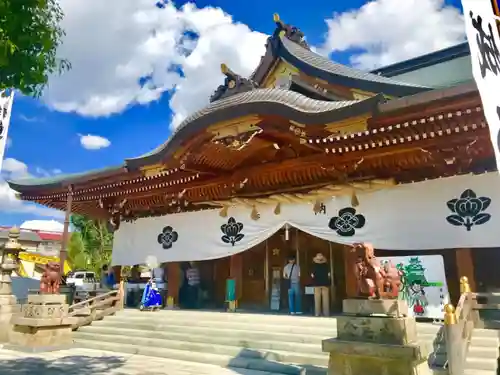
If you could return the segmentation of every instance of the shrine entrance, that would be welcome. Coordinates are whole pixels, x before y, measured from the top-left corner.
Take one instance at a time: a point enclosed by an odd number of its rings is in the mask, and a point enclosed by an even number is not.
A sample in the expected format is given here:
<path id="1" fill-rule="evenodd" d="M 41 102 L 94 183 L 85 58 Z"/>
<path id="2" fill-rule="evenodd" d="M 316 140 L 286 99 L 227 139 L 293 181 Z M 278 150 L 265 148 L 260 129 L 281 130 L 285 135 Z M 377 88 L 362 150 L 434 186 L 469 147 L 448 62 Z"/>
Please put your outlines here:
<path id="1" fill-rule="evenodd" d="M 346 295 L 345 273 L 344 246 L 326 241 L 310 235 L 295 228 L 290 227 L 282 229 L 262 243 L 242 253 L 241 296 L 239 300 L 239 307 L 243 309 L 265 311 L 288 312 L 288 292 L 286 283 L 283 277 L 283 270 L 290 256 L 294 256 L 300 268 L 300 276 L 302 295 L 302 308 L 304 314 L 314 314 L 314 292 L 311 274 L 314 256 L 318 253 L 322 253 L 327 260 L 330 270 L 331 277 L 330 294 L 330 312 L 341 312 L 342 302 Z"/>

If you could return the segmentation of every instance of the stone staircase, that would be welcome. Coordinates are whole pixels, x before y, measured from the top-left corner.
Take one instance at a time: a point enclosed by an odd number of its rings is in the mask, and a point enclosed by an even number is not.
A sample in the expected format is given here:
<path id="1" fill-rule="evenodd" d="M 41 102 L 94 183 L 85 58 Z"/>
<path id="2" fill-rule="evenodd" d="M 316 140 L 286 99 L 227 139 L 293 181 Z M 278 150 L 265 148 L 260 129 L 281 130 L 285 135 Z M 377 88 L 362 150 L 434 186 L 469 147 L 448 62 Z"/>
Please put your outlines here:
<path id="1" fill-rule="evenodd" d="M 473 333 L 466 362 L 465 371 L 465 375 L 497 375 L 498 367 L 498 362 L 500 341 L 499 338 L 500 331 L 491 329 L 475 329 Z"/>
<path id="2" fill-rule="evenodd" d="M 123 310 L 100 321 L 95 321 L 89 326 L 82 327 L 74 333 L 76 345 L 85 348 L 111 351 L 209 364 L 233 369 L 236 373 L 258 375 L 288 374 L 326 375 L 329 356 L 321 351 L 322 339 L 336 337 L 336 319 L 276 315 L 190 311 L 175 311 L 141 312 L 137 310 Z M 467 363 L 467 375 L 491 375 L 496 374 L 498 352 L 498 331 L 479 329 L 474 332 Z M 418 323 L 419 340 L 428 345 L 434 344 L 436 354 L 433 363 L 443 365 L 446 359 L 439 341 L 440 326 L 428 323 Z"/>

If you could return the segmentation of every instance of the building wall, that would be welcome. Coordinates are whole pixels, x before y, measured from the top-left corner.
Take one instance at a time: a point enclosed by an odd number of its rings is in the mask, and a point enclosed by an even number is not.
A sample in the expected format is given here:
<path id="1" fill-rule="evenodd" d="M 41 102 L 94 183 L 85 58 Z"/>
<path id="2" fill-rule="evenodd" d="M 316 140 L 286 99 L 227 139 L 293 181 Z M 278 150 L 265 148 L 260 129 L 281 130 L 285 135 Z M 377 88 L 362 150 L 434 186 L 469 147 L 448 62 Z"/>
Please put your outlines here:
<path id="1" fill-rule="evenodd" d="M 39 242 L 31 241 L 25 241 L 21 240 L 18 242 L 20 242 L 23 249 L 23 250 L 27 251 L 31 251 L 36 252 L 38 248 L 39 244 Z M 0 239 L 0 246 L 3 246 L 7 241 L 7 239 Z"/>
<path id="2" fill-rule="evenodd" d="M 396 75 L 390 77 L 400 81 L 413 83 L 436 88 L 441 88 L 453 86 L 467 82 L 473 79 L 470 54 L 468 55 L 433 65 Z"/>

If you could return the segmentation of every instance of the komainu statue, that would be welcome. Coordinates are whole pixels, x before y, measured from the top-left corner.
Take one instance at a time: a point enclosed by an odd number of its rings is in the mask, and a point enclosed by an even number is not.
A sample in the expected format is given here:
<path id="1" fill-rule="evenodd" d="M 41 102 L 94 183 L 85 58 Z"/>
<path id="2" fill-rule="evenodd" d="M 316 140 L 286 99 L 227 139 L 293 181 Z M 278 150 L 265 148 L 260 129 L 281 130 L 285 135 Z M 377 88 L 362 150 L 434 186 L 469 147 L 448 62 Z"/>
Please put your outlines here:
<path id="1" fill-rule="evenodd" d="M 59 293 L 61 278 L 61 273 L 60 264 L 55 262 L 50 262 L 46 264 L 46 265 L 40 281 L 40 293 L 47 294 L 57 294 Z"/>
<path id="2" fill-rule="evenodd" d="M 374 254 L 374 249 L 372 245 L 368 243 L 359 243 L 353 245 L 353 251 L 356 255 L 356 261 L 354 267 L 354 271 L 357 282 L 357 296 L 367 298 L 397 298 L 401 281 L 401 273 L 393 266 L 391 262 L 385 262 L 382 266 Z"/>

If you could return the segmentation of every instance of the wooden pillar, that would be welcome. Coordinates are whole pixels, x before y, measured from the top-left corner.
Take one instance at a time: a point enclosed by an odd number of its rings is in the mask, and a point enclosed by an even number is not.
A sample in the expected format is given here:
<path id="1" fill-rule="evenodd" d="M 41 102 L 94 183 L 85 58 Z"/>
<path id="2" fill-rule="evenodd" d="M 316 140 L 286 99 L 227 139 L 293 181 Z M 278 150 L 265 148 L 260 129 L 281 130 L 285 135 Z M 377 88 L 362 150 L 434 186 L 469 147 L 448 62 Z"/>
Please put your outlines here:
<path id="1" fill-rule="evenodd" d="M 122 278 L 121 272 L 122 270 L 122 266 L 118 265 L 119 266 L 113 266 L 112 268 L 114 275 L 115 279 L 115 283 L 118 284 L 121 282 Z"/>
<path id="2" fill-rule="evenodd" d="M 265 290 L 265 305 L 266 307 L 270 307 L 270 267 L 269 252 L 269 248 L 268 241 L 266 238 L 265 243 L 265 257 L 264 268 Z"/>
<path id="3" fill-rule="evenodd" d="M 231 255 L 230 262 L 230 278 L 235 279 L 236 289 L 236 300 L 240 300 L 242 296 L 243 266 L 243 258 L 242 253 Z"/>
<path id="4" fill-rule="evenodd" d="M 181 278 L 181 274 L 180 263 L 176 262 L 171 262 L 166 264 L 167 274 L 167 298 L 171 297 L 173 300 L 174 306 L 178 306 L 179 297 L 179 293 Z"/>
<path id="5" fill-rule="evenodd" d="M 352 247 L 347 245 L 343 246 L 344 258 L 345 276 L 346 294 L 347 298 L 352 298 L 357 296 L 357 281 L 354 272 L 354 267 L 356 260 L 356 253 L 352 251 Z"/>
<path id="6" fill-rule="evenodd" d="M 475 275 L 474 270 L 474 265 L 472 257 L 472 253 L 470 248 L 461 248 L 455 250 L 456 257 L 456 261 L 458 277 L 459 279 L 464 276 L 466 276 L 468 279 L 470 287 L 473 292 L 477 292 L 476 285 Z M 460 280 L 456 280 L 457 284 Z"/>
<path id="7" fill-rule="evenodd" d="M 59 257 L 60 261 L 60 270 L 61 274 L 64 274 L 64 265 L 67 258 L 67 249 L 69 241 L 69 232 L 70 218 L 73 198 L 72 191 L 72 187 L 71 184 L 68 188 L 67 200 L 65 216 L 64 224 L 63 229 L 62 240 Z"/>

